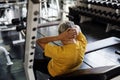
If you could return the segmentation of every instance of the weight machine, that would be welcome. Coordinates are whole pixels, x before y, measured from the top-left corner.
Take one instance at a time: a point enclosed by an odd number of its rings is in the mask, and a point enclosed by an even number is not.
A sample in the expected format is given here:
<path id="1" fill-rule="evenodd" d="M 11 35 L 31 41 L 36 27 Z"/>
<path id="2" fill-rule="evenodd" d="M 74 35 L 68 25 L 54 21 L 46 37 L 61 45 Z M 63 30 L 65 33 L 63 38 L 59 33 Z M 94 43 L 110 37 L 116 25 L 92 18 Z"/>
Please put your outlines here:
<path id="1" fill-rule="evenodd" d="M 26 1 L 22 1 L 20 0 L 21 1 L 16 0 L 18 1 L 14 0 L 5 0 L 1 2 L 0 3 L 0 7 L 4 9 L 5 11 L 3 14 L 6 16 L 2 18 L 6 18 L 6 22 L 4 21 L 5 22 L 0 21 L 3 25 L 0 26 L 0 30 L 2 33 L 3 34 L 7 32 L 10 32 L 11 30 L 11 33 L 16 33 L 17 35 L 17 32 L 13 32 L 16 30 L 16 26 L 18 25 L 15 24 L 11 23 L 13 19 L 11 18 L 19 18 L 17 17 L 21 18 L 19 17 L 24 16 L 23 12 L 22 8 L 23 10 L 24 5 L 26 5 Z M 22 39 L 22 32 L 19 32 L 18 35 L 19 39 L 14 41 L 13 40 L 13 44 L 15 44 L 19 43 L 24 42 L 24 39 Z M 20 24 L 19 25 L 23 26 L 22 23 Z M 9 16 L 10 15 L 12 16 Z"/>
<path id="2" fill-rule="evenodd" d="M 36 36 L 38 24 L 38 19 L 40 12 L 39 6 L 41 6 L 40 3 L 44 0 L 28 0 L 28 5 L 27 20 L 26 35 L 25 51 L 25 55 L 24 66 L 27 79 L 28 80 L 35 80 L 35 79 L 34 75 L 33 70 L 34 54 L 36 42 Z M 109 66 L 97 68 L 90 69 L 80 70 L 75 71 L 75 72 L 63 75 L 54 77 L 51 77 L 47 80 L 81 80 L 79 79 L 84 80 L 97 80 L 95 79 L 100 80 L 108 80 L 119 75 L 120 75 L 120 65 L 116 66 Z M 115 45 L 116 44 L 120 43 L 118 38 L 113 38 L 110 40 L 115 41 Z M 87 51 L 89 51 L 94 50 L 90 48 L 89 47 Z M 94 45 L 92 44 L 87 47 Z M 103 47 L 98 47 L 101 48 Z M 110 44 L 109 45 L 110 47 Z"/>

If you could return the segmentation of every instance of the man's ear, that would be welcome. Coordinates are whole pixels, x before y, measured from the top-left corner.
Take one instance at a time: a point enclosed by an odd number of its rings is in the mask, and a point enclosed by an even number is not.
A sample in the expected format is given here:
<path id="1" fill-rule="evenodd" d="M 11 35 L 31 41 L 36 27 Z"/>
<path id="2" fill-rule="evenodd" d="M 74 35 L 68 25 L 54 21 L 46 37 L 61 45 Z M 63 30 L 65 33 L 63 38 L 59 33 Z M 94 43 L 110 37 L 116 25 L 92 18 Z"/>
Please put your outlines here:
<path id="1" fill-rule="evenodd" d="M 69 28 L 66 30 L 67 32 L 71 30 L 73 28 Z"/>

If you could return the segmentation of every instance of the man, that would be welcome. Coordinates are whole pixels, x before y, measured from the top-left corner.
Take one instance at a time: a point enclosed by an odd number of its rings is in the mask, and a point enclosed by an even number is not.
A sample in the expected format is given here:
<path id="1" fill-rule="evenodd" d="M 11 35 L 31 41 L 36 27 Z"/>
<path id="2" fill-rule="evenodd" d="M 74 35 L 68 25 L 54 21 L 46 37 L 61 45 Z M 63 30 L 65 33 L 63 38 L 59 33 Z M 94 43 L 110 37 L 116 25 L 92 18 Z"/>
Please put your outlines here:
<path id="1" fill-rule="evenodd" d="M 84 56 L 84 55 L 86 48 L 87 41 L 85 37 L 81 31 L 80 27 L 74 24 L 73 22 L 69 21 L 64 21 L 66 22 L 62 22 L 59 26 L 59 30 L 58 28 L 59 35 L 55 36 L 53 36 L 41 38 L 37 40 L 37 44 L 44 50 L 44 55 L 50 58 L 50 60 L 45 62 L 41 62 L 40 60 L 35 60 L 34 63 L 34 70 L 38 70 L 44 73 L 48 73 L 49 75 L 53 77 L 64 74 L 72 72 L 78 69 L 79 69 L 80 66 L 83 60 Z M 61 41 L 62 45 L 60 46 L 51 44 L 49 43 L 54 41 Z"/>

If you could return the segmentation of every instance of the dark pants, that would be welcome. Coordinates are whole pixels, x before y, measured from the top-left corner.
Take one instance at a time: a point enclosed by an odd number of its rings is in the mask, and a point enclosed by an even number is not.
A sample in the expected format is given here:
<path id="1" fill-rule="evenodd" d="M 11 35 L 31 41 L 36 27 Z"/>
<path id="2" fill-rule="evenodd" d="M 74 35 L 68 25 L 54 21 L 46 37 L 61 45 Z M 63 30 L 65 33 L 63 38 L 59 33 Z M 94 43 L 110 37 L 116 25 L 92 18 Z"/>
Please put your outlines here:
<path id="1" fill-rule="evenodd" d="M 39 71 L 46 74 L 50 75 L 48 71 L 47 67 L 49 60 L 47 59 L 36 59 L 34 60 L 33 69 L 35 77 L 36 80 L 37 80 L 36 70 L 37 71 Z"/>
<path id="2" fill-rule="evenodd" d="M 49 75 L 49 73 L 47 67 L 48 63 L 50 59 L 46 57 L 45 56 L 43 51 L 39 45 L 37 44 L 36 43 L 35 55 L 34 60 L 33 69 L 35 77 L 36 80 L 37 80 L 37 78 L 36 71 L 40 71 L 41 72 Z"/>

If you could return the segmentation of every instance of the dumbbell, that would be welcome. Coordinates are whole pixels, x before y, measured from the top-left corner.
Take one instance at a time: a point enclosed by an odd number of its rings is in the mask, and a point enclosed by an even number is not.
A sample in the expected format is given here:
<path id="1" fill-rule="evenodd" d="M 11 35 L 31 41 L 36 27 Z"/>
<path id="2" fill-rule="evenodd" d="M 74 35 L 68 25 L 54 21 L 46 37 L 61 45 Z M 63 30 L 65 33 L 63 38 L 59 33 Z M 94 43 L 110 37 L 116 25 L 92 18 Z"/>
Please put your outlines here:
<path id="1" fill-rule="evenodd" d="M 93 4 L 103 6 L 107 6 L 107 1 L 93 1 Z"/>
<path id="2" fill-rule="evenodd" d="M 19 18 L 14 18 L 16 19 L 12 19 L 12 24 L 15 25 L 19 25 L 21 21 L 20 20 Z"/>
<path id="3" fill-rule="evenodd" d="M 84 2 L 90 4 L 99 5 L 107 7 L 115 8 L 115 9 L 119 8 L 119 5 L 116 3 L 114 3 L 106 1 L 99 1 L 91 0 L 93 1 Z"/>
<path id="4" fill-rule="evenodd" d="M 66 15 L 66 18 L 67 16 L 69 20 L 73 21 L 74 20 L 74 16 L 70 15 Z"/>
<path id="5" fill-rule="evenodd" d="M 103 2 L 102 5 L 106 7 L 109 7 L 113 5 L 109 2 Z"/>
<path id="6" fill-rule="evenodd" d="M 94 4 L 97 5 L 101 5 L 101 1 L 95 1 Z"/>
<path id="7" fill-rule="evenodd" d="M 24 22 L 28 21 L 26 19 L 26 17 L 22 18 L 21 19 L 19 18 L 12 19 L 12 24 L 14 25 L 18 25 L 23 21 Z"/>
<path id="8" fill-rule="evenodd" d="M 89 9 L 87 7 L 83 7 L 84 12 L 88 13 Z"/>
<path id="9" fill-rule="evenodd" d="M 92 1 L 88 1 L 87 3 L 90 4 L 94 3 L 94 1 L 90 0 Z"/>
<path id="10" fill-rule="evenodd" d="M 112 18 L 113 16 L 112 12 L 101 11 L 103 12 L 101 12 L 105 17 L 108 16 Z"/>
<path id="11" fill-rule="evenodd" d="M 111 18 L 115 17 L 117 20 L 120 16 L 120 15 L 119 15 L 116 13 L 109 12 L 108 14 Z"/>
<path id="12" fill-rule="evenodd" d="M 78 6 L 80 7 L 76 7 L 78 8 L 74 10 L 78 13 L 76 13 L 74 11 L 74 14 L 79 14 L 79 13 L 82 14 L 85 12 L 85 8 L 81 6 Z"/>
<path id="13" fill-rule="evenodd" d="M 103 2 L 103 6 L 110 7 L 116 9 L 120 8 L 119 7 L 119 4 L 110 2 Z"/>
<path id="14" fill-rule="evenodd" d="M 120 18 L 120 14 L 114 13 L 114 18 L 115 16 L 116 20 Z"/>
<path id="15" fill-rule="evenodd" d="M 106 11 L 103 11 L 103 13 L 106 17 L 108 15 Z"/>
<path id="16" fill-rule="evenodd" d="M 112 16 L 112 12 L 107 12 L 107 15 L 111 17 Z"/>
<path id="17" fill-rule="evenodd" d="M 104 10 L 104 15 L 107 16 L 109 16 L 109 18 L 113 18 L 113 16 L 114 16 L 112 12 L 105 12 Z"/>
<path id="18" fill-rule="evenodd" d="M 26 30 L 24 29 L 26 29 L 26 27 L 18 25 L 17 27 L 16 25 L 16 31 Z"/>
<path id="19" fill-rule="evenodd" d="M 118 6 L 118 9 L 120 9 L 120 3 Z"/>
<path id="20" fill-rule="evenodd" d="M 97 1 L 93 0 L 88 3 L 92 4 L 96 4 L 96 2 Z"/>
<path id="21" fill-rule="evenodd" d="M 69 7 L 69 15 L 71 15 L 67 17 L 69 17 L 72 18 L 70 16 L 74 17 L 76 17 L 79 13 L 79 8 L 77 7 L 78 8 L 73 8 Z"/>
<path id="22" fill-rule="evenodd" d="M 101 10 L 97 10 L 96 12 L 101 15 L 103 14 L 103 11 Z"/>
<path id="23" fill-rule="evenodd" d="M 118 9 L 118 5 L 116 4 L 114 4 L 113 3 L 112 8 L 117 9 Z"/>
<path id="24" fill-rule="evenodd" d="M 120 15 L 116 13 L 108 12 L 107 15 L 111 18 L 109 19 L 114 20 L 114 22 L 118 20 L 120 17 Z"/>

